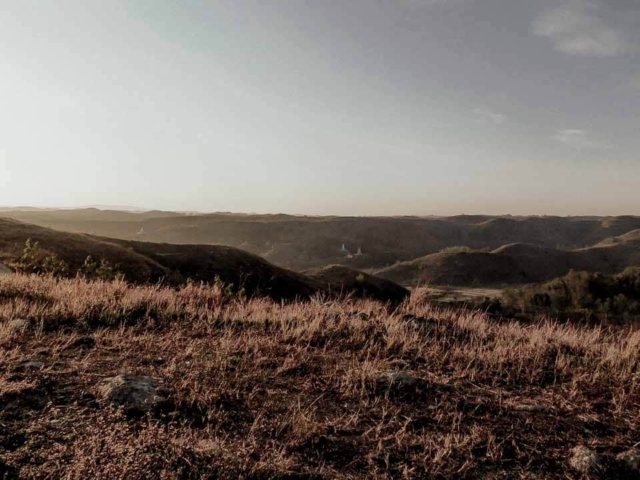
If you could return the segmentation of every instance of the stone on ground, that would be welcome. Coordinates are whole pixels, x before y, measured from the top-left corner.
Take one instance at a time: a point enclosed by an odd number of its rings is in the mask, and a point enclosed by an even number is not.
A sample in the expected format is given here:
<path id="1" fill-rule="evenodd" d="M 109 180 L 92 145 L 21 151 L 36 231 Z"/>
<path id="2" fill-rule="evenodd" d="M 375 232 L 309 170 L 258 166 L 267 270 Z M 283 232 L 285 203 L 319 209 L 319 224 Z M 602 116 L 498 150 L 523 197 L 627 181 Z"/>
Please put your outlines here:
<path id="1" fill-rule="evenodd" d="M 157 383 L 151 377 L 145 376 L 138 376 L 127 374 L 122 374 L 105 380 L 99 388 L 99 393 L 103 400 L 112 405 L 124 407 L 128 409 L 145 411 L 162 399 L 158 391 Z"/>
<path id="2" fill-rule="evenodd" d="M 585 446 L 576 446 L 571 452 L 569 463 L 574 470 L 583 474 L 592 474 L 601 471 L 602 467 L 602 463 L 600 458 L 597 453 Z"/>
<path id="3" fill-rule="evenodd" d="M 411 386 L 416 384 L 418 380 L 411 375 L 405 372 L 389 372 L 391 373 L 386 373 L 380 376 L 378 380 L 401 386 Z"/>

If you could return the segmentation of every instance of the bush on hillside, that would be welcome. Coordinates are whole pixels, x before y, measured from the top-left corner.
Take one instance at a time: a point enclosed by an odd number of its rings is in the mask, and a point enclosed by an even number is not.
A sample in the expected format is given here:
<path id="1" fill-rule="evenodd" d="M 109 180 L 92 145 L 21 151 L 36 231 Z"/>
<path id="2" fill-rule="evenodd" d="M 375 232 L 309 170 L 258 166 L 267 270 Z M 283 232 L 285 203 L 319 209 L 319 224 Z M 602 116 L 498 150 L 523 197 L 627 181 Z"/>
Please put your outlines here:
<path id="1" fill-rule="evenodd" d="M 55 254 L 47 255 L 41 248 L 39 242 L 33 240 L 29 237 L 25 243 L 22 255 L 19 260 L 18 269 L 24 273 L 32 273 L 40 275 L 48 275 L 58 277 L 67 275 L 69 271 L 68 263 L 61 259 Z"/>
<path id="2" fill-rule="evenodd" d="M 556 316 L 562 318 L 579 316 L 594 319 L 611 319 L 632 320 L 640 318 L 640 268 L 629 268 L 617 275 L 571 271 L 568 275 L 553 280 L 545 284 L 505 291 L 505 303 L 510 307 L 527 314 Z"/>
<path id="3" fill-rule="evenodd" d="M 119 265 L 113 265 L 107 260 L 103 258 L 98 262 L 89 255 L 85 260 L 79 271 L 80 275 L 86 278 L 99 280 L 110 281 L 123 278 L 123 274 L 119 269 Z"/>

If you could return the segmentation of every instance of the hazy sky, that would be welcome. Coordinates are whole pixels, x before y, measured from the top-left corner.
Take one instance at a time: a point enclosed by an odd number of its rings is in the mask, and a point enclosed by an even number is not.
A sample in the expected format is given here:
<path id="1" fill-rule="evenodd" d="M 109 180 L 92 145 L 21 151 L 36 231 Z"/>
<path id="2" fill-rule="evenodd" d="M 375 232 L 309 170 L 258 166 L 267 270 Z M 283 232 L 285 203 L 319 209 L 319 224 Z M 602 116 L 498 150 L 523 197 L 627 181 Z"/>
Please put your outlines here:
<path id="1" fill-rule="evenodd" d="M 74 206 L 95 204 L 128 205 L 159 209 L 376 215 L 381 214 L 533 213 L 538 214 L 640 214 L 640 0 L 178 0 L 0 0 L 0 205 Z"/>

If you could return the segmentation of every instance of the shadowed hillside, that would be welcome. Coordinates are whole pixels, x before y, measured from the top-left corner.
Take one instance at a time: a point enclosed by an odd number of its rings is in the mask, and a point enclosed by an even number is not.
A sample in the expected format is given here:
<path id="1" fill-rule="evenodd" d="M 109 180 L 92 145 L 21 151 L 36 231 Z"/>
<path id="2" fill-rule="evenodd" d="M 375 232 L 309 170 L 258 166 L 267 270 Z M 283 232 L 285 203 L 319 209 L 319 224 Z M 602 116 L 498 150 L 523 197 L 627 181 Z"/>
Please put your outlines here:
<path id="1" fill-rule="evenodd" d="M 2 212 L 4 216 L 60 230 L 87 233 L 121 239 L 180 244 L 225 244 L 257 254 L 278 265 L 298 270 L 340 264 L 355 268 L 382 268 L 400 261 L 408 261 L 434 253 L 448 247 L 464 245 L 474 249 L 494 249 L 512 243 L 525 243 L 554 248 L 571 249 L 589 247 L 611 237 L 616 237 L 640 228 L 640 217 L 501 217 L 479 216 L 429 217 L 312 217 L 281 215 L 201 214 L 182 214 L 166 212 L 135 213 L 85 209 L 50 211 L 38 210 Z M 362 255 L 355 255 L 360 248 Z"/>
<path id="2" fill-rule="evenodd" d="M 305 271 L 305 275 L 328 287 L 331 292 L 343 296 L 351 296 L 357 298 L 369 298 L 396 303 L 400 303 L 408 297 L 410 292 L 406 289 L 388 280 L 344 267 L 337 265 L 332 265 L 326 267 Z"/>
<path id="3" fill-rule="evenodd" d="M 329 294 L 346 293 L 366 296 L 370 294 L 381 300 L 398 302 L 400 292 L 408 293 L 403 288 L 390 282 L 353 270 L 341 278 L 331 277 L 331 286 L 323 277 L 314 278 L 276 266 L 255 255 L 232 247 L 217 245 L 178 245 L 120 240 L 81 234 L 66 233 L 6 219 L 0 219 L 0 263 L 18 270 L 27 239 L 39 243 L 38 261 L 53 257 L 66 263 L 68 275 L 73 276 L 82 270 L 88 256 L 98 261 L 104 260 L 128 281 L 136 283 L 158 282 L 163 281 L 173 285 L 184 283 L 188 280 L 210 283 L 218 280 L 250 295 L 266 295 L 275 299 L 307 299 L 316 293 Z M 362 284 L 354 281 L 361 276 L 367 280 Z"/>
<path id="4" fill-rule="evenodd" d="M 623 240 L 615 241 L 589 248 L 568 251 L 528 244 L 513 244 L 503 246 L 490 252 L 470 251 L 447 251 L 430 255 L 408 262 L 402 262 L 391 267 L 376 271 L 376 275 L 404 285 L 420 285 L 499 286 L 546 281 L 566 274 L 572 269 L 592 272 L 617 273 L 630 266 L 640 266 L 640 242 L 631 241 L 632 236 Z"/>
<path id="5" fill-rule="evenodd" d="M 169 245 L 122 241 L 77 234 L 65 233 L 0 218 L 0 258 L 9 267 L 15 264 L 21 256 L 25 240 L 29 238 L 43 246 L 42 256 L 54 254 L 68 265 L 70 274 L 78 272 L 88 256 L 107 261 L 123 274 L 126 280 L 139 283 L 165 281 L 173 284 L 182 283 L 188 280 L 212 282 L 218 278 L 223 282 L 245 290 L 249 295 L 260 292 L 278 299 L 291 298 L 307 298 L 317 292 L 319 285 L 297 273 L 274 266 L 257 256 L 226 246 L 200 245 Z"/>

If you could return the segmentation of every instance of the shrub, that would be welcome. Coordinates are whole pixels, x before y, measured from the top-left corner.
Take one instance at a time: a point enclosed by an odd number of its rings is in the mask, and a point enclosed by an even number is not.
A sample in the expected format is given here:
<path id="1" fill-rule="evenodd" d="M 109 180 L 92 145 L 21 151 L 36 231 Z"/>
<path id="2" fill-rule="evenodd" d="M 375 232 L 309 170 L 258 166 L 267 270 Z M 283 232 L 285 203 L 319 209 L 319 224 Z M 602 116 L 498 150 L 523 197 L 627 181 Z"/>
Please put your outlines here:
<path id="1" fill-rule="evenodd" d="M 579 316 L 584 317 L 586 312 L 591 316 L 601 319 L 622 319 L 626 320 L 640 318 L 640 268 L 628 268 L 622 273 L 615 275 L 571 271 L 566 276 L 555 279 L 545 284 L 506 291 L 504 296 L 505 302 L 509 307 L 517 309 L 524 313 L 532 315 L 549 315 L 567 318 Z"/>
<path id="2" fill-rule="evenodd" d="M 118 265 L 113 265 L 106 259 L 102 258 L 98 264 L 89 254 L 79 270 L 80 275 L 86 278 L 91 279 L 109 281 L 115 280 L 123 277 L 123 273 L 119 269 Z"/>
<path id="3" fill-rule="evenodd" d="M 69 270 L 67 263 L 55 254 L 47 255 L 42 250 L 39 242 L 33 240 L 29 237 L 25 243 L 23 250 L 22 256 L 20 257 L 18 270 L 24 273 L 31 273 L 55 276 L 66 276 Z"/>

